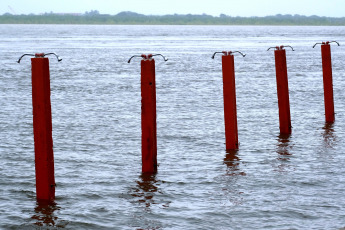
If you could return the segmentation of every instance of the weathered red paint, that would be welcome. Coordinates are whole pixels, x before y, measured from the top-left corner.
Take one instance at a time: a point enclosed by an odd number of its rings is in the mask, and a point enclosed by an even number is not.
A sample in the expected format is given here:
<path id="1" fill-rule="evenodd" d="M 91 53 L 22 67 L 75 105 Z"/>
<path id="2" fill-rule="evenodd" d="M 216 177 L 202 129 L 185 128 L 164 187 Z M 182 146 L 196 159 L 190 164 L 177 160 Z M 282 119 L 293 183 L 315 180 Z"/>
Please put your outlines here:
<path id="1" fill-rule="evenodd" d="M 277 85 L 277 90 L 278 102 L 279 112 L 280 134 L 291 134 L 291 119 L 290 112 L 289 95 L 288 80 L 287 69 L 286 54 L 285 49 L 276 49 L 275 52 L 276 77 Z"/>
<path id="2" fill-rule="evenodd" d="M 324 94 L 325 114 L 325 119 L 327 123 L 333 123 L 335 120 L 334 104 L 333 91 L 332 70 L 331 57 L 331 49 L 329 43 L 325 43 L 321 45 L 322 60 L 323 76 Z"/>
<path id="3" fill-rule="evenodd" d="M 55 198 L 55 189 L 54 166 L 53 148 L 52 129 L 51 103 L 50 100 L 50 83 L 49 62 L 49 58 L 31 58 L 32 66 L 32 92 L 33 114 L 34 143 L 35 149 L 35 160 L 36 182 L 36 190 L 37 200 L 48 201 L 53 201 Z"/>
<path id="4" fill-rule="evenodd" d="M 142 106 L 141 110 L 142 142 L 142 173 L 157 173 L 157 137 L 156 114 L 156 94 L 155 71 L 155 63 L 154 59 L 143 59 L 141 62 L 141 88 Z"/>
<path id="5" fill-rule="evenodd" d="M 234 56 L 230 54 L 231 55 L 223 55 L 222 58 L 223 85 L 224 112 L 225 124 L 225 132 L 226 146 L 226 150 L 234 150 L 238 149 L 238 134 L 237 119 L 236 96 L 235 77 Z"/>

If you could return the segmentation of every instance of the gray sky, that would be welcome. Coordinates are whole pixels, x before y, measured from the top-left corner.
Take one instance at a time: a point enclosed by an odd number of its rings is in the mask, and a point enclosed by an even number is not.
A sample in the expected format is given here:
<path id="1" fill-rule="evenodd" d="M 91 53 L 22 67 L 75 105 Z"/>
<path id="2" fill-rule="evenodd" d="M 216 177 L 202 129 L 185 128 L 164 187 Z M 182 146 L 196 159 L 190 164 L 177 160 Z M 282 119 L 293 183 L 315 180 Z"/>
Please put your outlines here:
<path id="1" fill-rule="evenodd" d="M 33 13 L 38 14 L 47 12 L 62 13 L 83 13 L 86 11 L 97 10 L 101 13 L 108 14 L 116 14 L 122 11 L 131 11 L 148 15 L 153 14 L 153 15 L 174 14 L 174 13 L 181 14 L 200 14 L 204 13 L 217 16 L 221 13 L 232 16 L 263 16 L 279 14 L 299 14 L 308 16 L 312 15 L 336 17 L 345 17 L 345 0 L 1 0 L 0 7 L 0 15 L 7 12 L 19 14 L 26 14 Z"/>

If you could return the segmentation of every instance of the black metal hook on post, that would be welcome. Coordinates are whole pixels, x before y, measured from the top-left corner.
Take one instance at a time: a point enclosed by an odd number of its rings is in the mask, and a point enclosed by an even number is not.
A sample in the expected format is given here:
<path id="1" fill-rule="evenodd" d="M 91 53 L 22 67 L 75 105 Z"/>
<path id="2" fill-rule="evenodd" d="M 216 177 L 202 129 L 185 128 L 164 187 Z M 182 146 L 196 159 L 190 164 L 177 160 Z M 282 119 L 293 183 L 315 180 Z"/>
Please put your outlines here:
<path id="1" fill-rule="evenodd" d="M 161 56 L 165 62 L 169 60 L 164 56 L 161 54 L 153 54 L 150 56 L 149 54 L 148 56 L 150 60 L 153 56 Z"/>
<path id="2" fill-rule="evenodd" d="M 281 48 L 280 46 L 281 50 L 285 47 L 287 47 L 291 48 L 292 51 L 295 51 L 292 46 L 288 45 L 284 46 L 281 46 Z"/>
<path id="3" fill-rule="evenodd" d="M 17 62 L 18 63 L 20 63 L 21 59 L 26 56 L 32 56 L 36 58 L 42 58 L 49 55 L 53 55 L 57 58 L 58 62 L 62 61 L 61 57 L 60 59 L 59 56 L 54 53 L 46 53 L 48 54 L 42 53 L 37 53 L 35 54 L 23 54 L 19 59 Z"/>
<path id="4" fill-rule="evenodd" d="M 336 41 L 328 41 L 326 42 L 317 43 L 312 47 L 315 48 L 315 46 L 319 44 L 322 45 L 326 45 L 327 43 L 327 45 L 331 43 L 335 43 L 339 46 L 341 45 Z"/>
<path id="5" fill-rule="evenodd" d="M 288 47 L 292 49 L 292 51 L 295 51 L 292 46 L 288 45 L 283 45 L 281 46 L 271 47 L 266 50 L 269 51 L 271 49 L 282 50 L 285 48 L 283 47 Z"/>
<path id="6" fill-rule="evenodd" d="M 244 57 L 247 55 L 242 53 L 243 52 L 237 51 L 227 51 L 229 52 L 225 51 L 221 51 L 223 52 L 215 52 L 212 56 L 211 58 L 214 59 L 216 54 L 218 54 L 219 53 L 224 55 L 225 56 L 231 55 L 235 53 L 239 53 Z"/>
<path id="7" fill-rule="evenodd" d="M 140 57 L 145 60 L 150 60 L 153 58 L 151 57 L 157 56 L 161 56 L 165 62 L 169 60 L 164 56 L 161 54 L 149 54 L 147 55 L 143 54 L 141 55 L 133 55 L 128 61 L 128 63 L 130 63 L 132 59 L 136 57 Z"/>
<path id="8" fill-rule="evenodd" d="M 59 56 L 54 53 L 48 53 L 44 55 L 44 57 L 49 55 L 53 55 L 57 58 L 58 62 L 62 61 L 62 60 Z"/>
<path id="9" fill-rule="evenodd" d="M 216 54 L 221 53 L 219 54 L 227 55 L 227 52 L 225 51 L 221 51 L 223 52 L 215 52 L 212 56 L 211 58 L 214 59 Z"/>
<path id="10" fill-rule="evenodd" d="M 143 57 L 141 58 L 145 59 L 146 55 L 134 55 L 131 57 L 130 58 L 128 61 L 129 64 L 131 60 L 136 57 Z"/>
<path id="11" fill-rule="evenodd" d="M 270 47 L 266 50 L 269 51 L 270 49 L 274 49 L 279 50 L 280 49 L 279 46 L 275 46 L 277 47 Z"/>
<path id="12" fill-rule="evenodd" d="M 232 51 L 234 52 L 230 51 L 229 54 L 230 55 L 234 53 L 238 53 L 242 55 L 242 57 L 245 57 L 247 55 L 242 53 L 243 52 L 237 51 Z"/>

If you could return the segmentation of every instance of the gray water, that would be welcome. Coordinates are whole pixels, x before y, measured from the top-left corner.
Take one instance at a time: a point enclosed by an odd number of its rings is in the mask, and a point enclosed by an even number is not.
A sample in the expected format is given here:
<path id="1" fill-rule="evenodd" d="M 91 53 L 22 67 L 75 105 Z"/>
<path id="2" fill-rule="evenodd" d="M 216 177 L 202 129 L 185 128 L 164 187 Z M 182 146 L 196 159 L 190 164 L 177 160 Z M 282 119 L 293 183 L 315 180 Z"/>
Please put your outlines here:
<path id="1" fill-rule="evenodd" d="M 0 25 L 0 32 L 0 229 L 339 229 L 345 227 L 345 82 L 344 47 L 332 45 L 334 95 L 336 116 L 334 125 L 325 125 L 320 45 L 312 49 L 316 42 L 335 40 L 345 46 L 345 27 L 164 26 L 89 26 L 57 25 Z M 56 190 L 56 205 L 44 206 L 36 203 L 31 91 L 31 63 L 29 57 L 25 57 L 20 64 L 15 63 L 23 53 L 55 52 L 64 60 L 58 63 L 54 57 L 50 57 L 51 90 Z M 158 159 L 158 175 L 141 176 L 141 133 L 140 58 L 127 63 L 130 56 L 143 53 L 161 53 L 170 60 L 165 63 L 161 57 L 156 57 Z M 226 153 L 223 115 L 221 57 L 211 58 L 214 51 L 237 50 L 247 54 L 245 58 L 235 55 L 236 72 L 237 106 L 240 149 L 236 152 Z M 292 45 L 296 51 L 287 50 L 287 58 L 292 124 L 293 128 L 291 137 L 279 137 L 279 128 L 274 59 L 274 51 L 266 51 L 269 46 Z"/>

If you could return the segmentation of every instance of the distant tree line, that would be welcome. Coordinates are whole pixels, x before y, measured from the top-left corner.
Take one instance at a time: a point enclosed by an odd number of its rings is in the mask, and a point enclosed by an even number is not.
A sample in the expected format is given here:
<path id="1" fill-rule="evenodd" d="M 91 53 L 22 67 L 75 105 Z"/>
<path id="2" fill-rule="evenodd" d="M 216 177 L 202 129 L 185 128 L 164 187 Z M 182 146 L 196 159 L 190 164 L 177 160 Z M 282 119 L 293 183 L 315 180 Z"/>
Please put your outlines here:
<path id="1" fill-rule="evenodd" d="M 329 17 L 294 15 L 279 15 L 260 17 L 234 17 L 222 14 L 217 17 L 205 14 L 199 15 L 185 14 L 183 15 L 179 14 L 156 16 L 158 15 L 145 15 L 127 11 L 119 13 L 115 15 L 101 14 L 96 10 L 92 10 L 83 14 L 57 14 L 52 12 L 39 15 L 32 14 L 26 15 L 14 15 L 7 13 L 0 15 L 0 24 L 95 24 L 110 25 L 114 24 L 121 25 L 299 25 L 322 26 L 345 26 L 345 17 L 339 18 Z"/>

